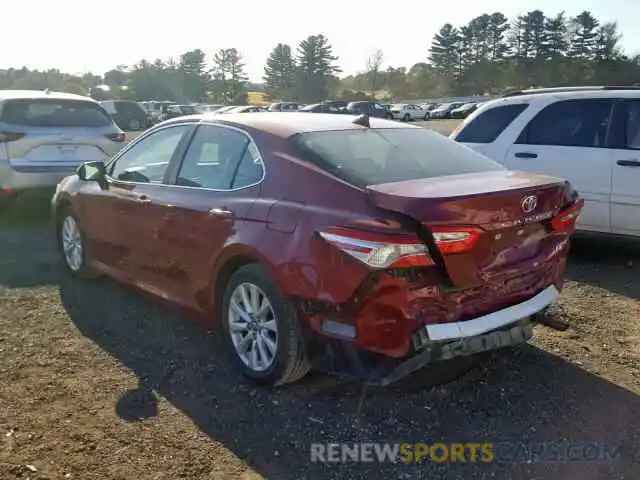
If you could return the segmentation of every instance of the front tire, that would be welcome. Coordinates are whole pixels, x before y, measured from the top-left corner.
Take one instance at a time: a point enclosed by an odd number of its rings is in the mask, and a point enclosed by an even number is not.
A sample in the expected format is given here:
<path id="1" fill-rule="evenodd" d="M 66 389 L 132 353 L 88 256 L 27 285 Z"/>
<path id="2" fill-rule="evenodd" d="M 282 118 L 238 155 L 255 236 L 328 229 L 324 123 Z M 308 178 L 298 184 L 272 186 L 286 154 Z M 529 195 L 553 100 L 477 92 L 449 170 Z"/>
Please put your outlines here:
<path id="1" fill-rule="evenodd" d="M 58 244 L 63 261 L 67 269 L 73 276 L 81 278 L 90 278 L 95 276 L 95 273 L 88 267 L 85 237 L 82 232 L 77 219 L 71 212 L 64 212 L 61 216 L 57 224 Z"/>
<path id="2" fill-rule="evenodd" d="M 294 382 L 305 376 L 311 369 L 301 331 L 299 316 L 293 304 L 283 297 L 265 270 L 256 263 L 240 267 L 231 277 L 225 289 L 221 307 L 221 319 L 225 342 L 229 350 L 233 361 L 245 377 L 259 384 L 275 386 Z"/>
<path id="3" fill-rule="evenodd" d="M 410 120 L 410 116 L 409 114 L 405 114 L 403 118 L 404 123 L 405 122 L 409 122 Z"/>

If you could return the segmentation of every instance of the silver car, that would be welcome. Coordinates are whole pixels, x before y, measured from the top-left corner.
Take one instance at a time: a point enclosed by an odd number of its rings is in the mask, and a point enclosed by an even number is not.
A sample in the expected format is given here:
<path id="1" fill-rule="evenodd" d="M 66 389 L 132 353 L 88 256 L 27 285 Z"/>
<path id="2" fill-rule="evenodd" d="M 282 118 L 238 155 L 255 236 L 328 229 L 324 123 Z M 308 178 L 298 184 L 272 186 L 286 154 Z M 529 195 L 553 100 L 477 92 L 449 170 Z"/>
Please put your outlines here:
<path id="1" fill-rule="evenodd" d="M 44 91 L 0 90 L 0 198 L 23 190 L 55 187 L 60 180 L 71 173 L 78 165 L 88 161 L 102 161 L 119 151 L 125 142 L 125 135 L 101 106 L 91 98 L 72 94 Z"/>

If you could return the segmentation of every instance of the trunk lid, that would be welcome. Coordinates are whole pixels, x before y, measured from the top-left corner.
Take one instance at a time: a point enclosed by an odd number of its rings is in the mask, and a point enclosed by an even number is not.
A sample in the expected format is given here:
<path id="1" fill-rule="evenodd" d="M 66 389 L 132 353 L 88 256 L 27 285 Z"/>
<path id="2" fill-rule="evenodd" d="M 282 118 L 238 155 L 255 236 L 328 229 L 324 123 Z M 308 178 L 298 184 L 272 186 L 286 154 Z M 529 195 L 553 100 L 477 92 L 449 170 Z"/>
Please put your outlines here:
<path id="1" fill-rule="evenodd" d="M 418 222 L 431 231 L 459 227 L 478 227 L 480 234 L 478 240 L 470 251 L 439 256 L 454 287 L 466 287 L 476 285 L 496 277 L 528 270 L 534 268 L 567 237 L 548 233 L 545 223 L 559 212 L 566 202 L 564 198 L 565 181 L 558 178 L 515 171 L 499 170 L 497 171 L 422 179 L 374 185 L 367 187 L 371 202 L 378 207 L 406 215 Z"/>

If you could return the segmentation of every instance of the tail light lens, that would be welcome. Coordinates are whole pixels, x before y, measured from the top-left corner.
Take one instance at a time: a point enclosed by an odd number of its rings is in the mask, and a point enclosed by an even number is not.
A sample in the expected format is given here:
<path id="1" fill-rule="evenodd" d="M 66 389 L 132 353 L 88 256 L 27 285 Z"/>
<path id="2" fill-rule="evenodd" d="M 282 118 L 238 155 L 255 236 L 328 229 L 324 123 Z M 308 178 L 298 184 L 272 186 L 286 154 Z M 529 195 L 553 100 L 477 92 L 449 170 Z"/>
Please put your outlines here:
<path id="1" fill-rule="evenodd" d="M 25 135 L 24 133 L 2 132 L 0 132 L 0 143 L 6 143 L 18 140 L 24 137 Z"/>
<path id="2" fill-rule="evenodd" d="M 565 232 L 573 229 L 584 206 L 584 199 L 580 199 L 550 220 L 550 226 L 553 231 L 560 232 Z"/>
<path id="3" fill-rule="evenodd" d="M 406 234 L 390 235 L 367 232 L 345 228 L 335 227 L 319 232 L 320 236 L 334 246 L 370 267 L 376 269 L 421 267 L 435 265 L 429 254 L 428 249 L 415 235 Z"/>
<path id="4" fill-rule="evenodd" d="M 431 229 L 436 244 L 438 248 L 443 255 L 468 252 L 474 248 L 481 235 L 481 230 L 474 227 L 432 227 Z"/>
<path id="5" fill-rule="evenodd" d="M 121 143 L 125 141 L 126 137 L 124 133 L 120 132 L 121 133 L 115 133 L 106 135 L 109 139 L 115 142 Z"/>

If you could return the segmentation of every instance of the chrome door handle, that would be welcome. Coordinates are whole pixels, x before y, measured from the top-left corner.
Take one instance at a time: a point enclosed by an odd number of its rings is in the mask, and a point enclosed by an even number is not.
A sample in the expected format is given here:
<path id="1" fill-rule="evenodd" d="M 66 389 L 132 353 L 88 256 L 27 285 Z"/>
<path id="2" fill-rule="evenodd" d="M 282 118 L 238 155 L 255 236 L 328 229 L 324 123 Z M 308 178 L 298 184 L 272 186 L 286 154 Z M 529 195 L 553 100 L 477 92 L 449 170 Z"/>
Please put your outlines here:
<path id="1" fill-rule="evenodd" d="M 224 209 L 216 208 L 214 208 L 209 210 L 209 214 L 213 216 L 233 217 L 234 213 L 231 211 Z"/>

